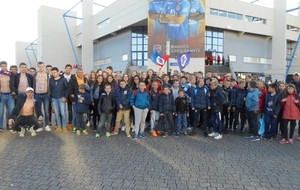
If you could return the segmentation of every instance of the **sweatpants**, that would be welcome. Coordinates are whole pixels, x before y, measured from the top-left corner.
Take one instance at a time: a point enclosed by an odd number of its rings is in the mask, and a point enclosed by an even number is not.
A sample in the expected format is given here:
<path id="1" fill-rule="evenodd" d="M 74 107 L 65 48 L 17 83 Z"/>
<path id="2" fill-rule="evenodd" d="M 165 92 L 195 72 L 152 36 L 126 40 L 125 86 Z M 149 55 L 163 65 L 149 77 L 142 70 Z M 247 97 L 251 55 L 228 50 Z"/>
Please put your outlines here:
<path id="1" fill-rule="evenodd" d="M 134 128 L 135 134 L 143 133 L 145 129 L 145 121 L 149 110 L 148 108 L 144 109 L 140 109 L 136 107 L 132 108 L 134 109 L 134 113 L 135 123 Z"/>

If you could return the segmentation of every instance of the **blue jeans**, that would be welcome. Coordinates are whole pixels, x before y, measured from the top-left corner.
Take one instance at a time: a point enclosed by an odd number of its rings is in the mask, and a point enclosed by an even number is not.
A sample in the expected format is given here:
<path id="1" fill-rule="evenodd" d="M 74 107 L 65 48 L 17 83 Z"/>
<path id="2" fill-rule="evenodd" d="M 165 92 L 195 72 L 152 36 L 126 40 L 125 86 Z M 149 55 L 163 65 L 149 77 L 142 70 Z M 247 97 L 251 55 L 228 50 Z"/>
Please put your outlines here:
<path id="1" fill-rule="evenodd" d="M 4 110 L 6 109 L 4 109 L 6 106 L 9 115 L 10 115 L 12 111 L 15 106 L 15 102 L 11 94 L 1 94 L 0 109 L 0 128 L 3 129 L 4 127 L 3 123 L 4 119 Z"/>
<path id="2" fill-rule="evenodd" d="M 52 98 L 52 106 L 54 110 L 56 119 L 57 126 L 60 127 L 66 128 L 67 127 L 68 119 L 67 106 L 67 102 L 63 102 L 62 99 L 63 98 L 56 99 Z"/>
<path id="3" fill-rule="evenodd" d="M 213 132 L 217 133 L 222 135 L 223 131 L 223 126 L 221 114 L 220 112 L 216 112 L 212 111 L 211 114 L 211 123 L 213 128 Z"/>
<path id="4" fill-rule="evenodd" d="M 50 115 L 49 110 L 49 101 L 48 94 L 46 93 L 42 94 L 35 94 L 34 96 L 35 100 L 39 101 L 40 103 L 41 101 L 41 107 L 43 103 L 44 112 L 44 115 L 45 125 L 50 125 L 50 121 L 49 117 L 50 119 L 49 113 Z"/>
<path id="5" fill-rule="evenodd" d="M 178 113 L 177 116 L 176 131 L 174 132 L 178 134 L 180 131 L 181 126 L 183 131 L 183 132 L 187 132 L 187 114 L 185 113 Z"/>
<path id="6" fill-rule="evenodd" d="M 277 118 L 275 118 L 273 114 L 267 111 L 266 110 L 265 117 L 265 131 L 264 136 L 267 138 L 275 137 L 275 132 L 277 125 Z"/>

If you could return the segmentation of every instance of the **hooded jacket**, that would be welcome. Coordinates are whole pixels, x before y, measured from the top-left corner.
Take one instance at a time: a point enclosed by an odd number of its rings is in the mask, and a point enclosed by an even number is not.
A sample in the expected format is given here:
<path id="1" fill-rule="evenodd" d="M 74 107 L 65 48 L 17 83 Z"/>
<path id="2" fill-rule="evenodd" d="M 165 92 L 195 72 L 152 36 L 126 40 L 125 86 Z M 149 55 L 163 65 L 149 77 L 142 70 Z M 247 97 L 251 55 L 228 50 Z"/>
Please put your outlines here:
<path id="1" fill-rule="evenodd" d="M 127 86 L 124 88 L 119 87 L 119 89 L 116 94 L 116 102 L 117 110 L 120 110 L 120 105 L 124 106 L 123 107 L 122 111 L 123 110 L 127 110 L 131 108 L 130 105 L 130 99 L 132 95 L 132 93 L 131 89 Z"/>
<path id="2" fill-rule="evenodd" d="M 298 96 L 295 94 L 288 94 L 287 96 L 283 96 L 282 99 L 286 98 L 286 102 L 283 102 L 281 99 L 281 105 L 283 108 L 283 117 L 281 118 L 288 120 L 299 120 L 300 118 L 300 113 L 299 109 L 300 105 L 300 100 L 298 104 L 294 103 L 294 101 L 298 99 L 299 100 Z"/>
<path id="3" fill-rule="evenodd" d="M 109 95 L 105 92 L 101 94 L 100 99 L 98 105 L 98 113 L 102 113 L 107 114 L 112 113 L 115 108 L 115 97 L 111 92 Z"/>
<path id="4" fill-rule="evenodd" d="M 210 92 L 211 106 L 211 110 L 214 112 L 222 112 L 223 110 L 223 102 L 224 102 L 226 98 L 222 92 L 222 88 L 223 87 L 219 86 L 217 88 L 213 90 L 211 88 Z"/>
<path id="5" fill-rule="evenodd" d="M 259 109 L 259 97 L 261 96 L 261 92 L 256 88 L 254 89 L 249 91 L 246 98 L 246 110 L 249 111 L 258 111 Z"/>

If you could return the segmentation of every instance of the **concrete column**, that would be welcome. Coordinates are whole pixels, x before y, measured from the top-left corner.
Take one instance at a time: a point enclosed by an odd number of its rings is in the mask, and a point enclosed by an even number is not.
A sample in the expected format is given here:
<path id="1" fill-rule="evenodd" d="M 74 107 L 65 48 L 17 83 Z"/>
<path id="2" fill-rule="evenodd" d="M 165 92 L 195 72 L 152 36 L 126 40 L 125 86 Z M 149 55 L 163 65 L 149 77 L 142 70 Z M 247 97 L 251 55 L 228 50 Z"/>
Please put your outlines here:
<path id="1" fill-rule="evenodd" d="M 89 73 L 93 68 L 93 20 L 93 0 L 83 0 L 82 3 L 82 14 L 83 18 L 82 25 L 82 65 L 85 72 L 85 73 Z"/>
<path id="2" fill-rule="evenodd" d="M 286 24 L 287 26 L 286 18 L 287 0 L 278 0 L 274 1 L 274 9 L 273 28 L 272 49 L 272 67 L 271 76 L 273 81 L 275 81 L 275 79 L 283 81 L 285 76 L 286 66 L 287 62 L 286 61 L 286 42 L 287 44 L 286 35 Z"/>
<path id="3" fill-rule="evenodd" d="M 299 15 L 296 15 L 300 17 L 300 10 L 299 8 L 297 14 Z M 300 7 L 300 1 L 298 4 L 298 7 Z"/>

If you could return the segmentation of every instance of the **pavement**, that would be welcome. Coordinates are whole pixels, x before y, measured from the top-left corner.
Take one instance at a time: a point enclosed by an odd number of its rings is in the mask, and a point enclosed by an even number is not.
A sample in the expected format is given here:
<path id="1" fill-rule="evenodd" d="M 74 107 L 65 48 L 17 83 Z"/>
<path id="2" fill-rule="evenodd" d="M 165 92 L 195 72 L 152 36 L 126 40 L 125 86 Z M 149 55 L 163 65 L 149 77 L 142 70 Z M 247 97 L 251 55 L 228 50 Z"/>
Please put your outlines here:
<path id="1" fill-rule="evenodd" d="M 209 190 L 218 189 L 226 189 L 230 190 L 239 189 L 259 190 L 270 189 L 300 189 L 300 140 L 292 144 L 281 145 L 276 141 L 269 141 L 263 140 L 256 142 L 252 142 L 237 135 L 224 135 L 222 141 L 200 135 L 175 137 L 169 136 L 165 138 L 159 137 L 154 138 L 149 135 L 147 139 L 134 140 L 125 136 L 123 132 L 116 136 L 108 138 L 103 136 L 97 139 L 92 134 L 85 136 L 77 136 L 71 132 L 67 134 L 43 131 L 32 137 L 27 132 L 25 137 L 21 138 L 16 134 L 6 132 L 0 134 L 0 190 L 69 190 L 130 189 L 168 190 L 179 189 L 205 189 Z"/>

